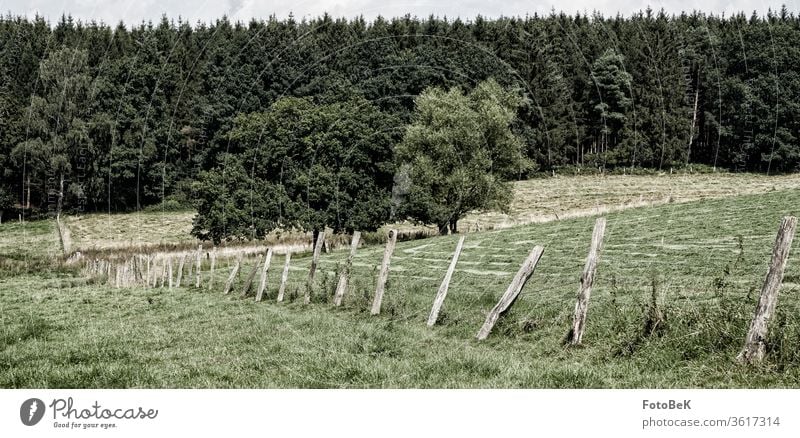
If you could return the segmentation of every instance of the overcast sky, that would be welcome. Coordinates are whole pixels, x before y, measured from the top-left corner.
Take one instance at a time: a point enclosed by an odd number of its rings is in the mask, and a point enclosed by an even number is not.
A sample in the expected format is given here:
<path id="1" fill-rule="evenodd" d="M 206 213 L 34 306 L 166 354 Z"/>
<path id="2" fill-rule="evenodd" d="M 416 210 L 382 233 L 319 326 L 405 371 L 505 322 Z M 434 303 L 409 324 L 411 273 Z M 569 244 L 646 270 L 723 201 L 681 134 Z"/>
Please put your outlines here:
<path id="1" fill-rule="evenodd" d="M 369 19 L 379 15 L 387 17 L 409 14 L 420 16 L 436 15 L 440 16 L 469 18 L 480 14 L 486 17 L 505 15 L 523 16 L 529 13 L 549 13 L 553 8 L 571 13 L 597 10 L 607 15 L 614 15 L 619 12 L 625 15 L 644 9 L 649 5 L 656 10 L 663 8 L 669 12 L 690 11 L 696 9 L 717 14 L 741 11 L 765 13 L 769 7 L 778 11 L 782 3 L 796 13 L 800 8 L 800 0 L 707 0 L 703 1 L 677 0 L 564 0 L 560 1 L 512 0 L 497 1 L 489 0 L 450 0 L 437 2 L 428 0 L 244 0 L 62 0 L 0 0 L 0 12 L 32 16 L 37 13 L 55 22 L 64 12 L 83 20 L 96 20 L 114 24 L 121 20 L 128 23 L 159 19 L 163 13 L 172 18 L 180 16 L 193 23 L 198 20 L 207 21 L 226 15 L 235 20 L 248 21 L 252 18 L 265 18 L 272 14 L 285 18 L 291 11 L 296 17 L 319 15 L 326 11 L 333 15 L 350 17 L 362 15 Z"/>

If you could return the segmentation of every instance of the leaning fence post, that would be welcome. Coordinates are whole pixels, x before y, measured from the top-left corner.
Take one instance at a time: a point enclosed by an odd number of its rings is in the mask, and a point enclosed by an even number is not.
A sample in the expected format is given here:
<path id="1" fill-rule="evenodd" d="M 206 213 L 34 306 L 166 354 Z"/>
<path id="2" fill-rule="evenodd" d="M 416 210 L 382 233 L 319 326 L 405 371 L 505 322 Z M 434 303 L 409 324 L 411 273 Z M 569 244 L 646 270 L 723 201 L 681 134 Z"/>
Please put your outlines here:
<path id="1" fill-rule="evenodd" d="M 397 231 L 393 229 L 389 233 L 389 237 L 386 245 L 383 259 L 380 270 L 371 312 L 372 315 L 376 315 L 380 313 L 383 295 L 384 295 L 385 286 L 389 273 L 390 260 L 396 243 L 397 235 Z"/>
<path id="2" fill-rule="evenodd" d="M 282 302 L 284 298 L 285 289 L 287 284 L 288 277 L 291 257 L 291 252 L 288 250 L 285 256 L 285 261 L 282 273 L 281 282 L 279 287 L 279 291 L 277 297 L 277 302 Z"/>
<path id="3" fill-rule="evenodd" d="M 226 282 L 224 290 L 224 294 L 226 295 L 230 293 L 235 278 L 238 273 L 240 266 L 242 258 L 242 254 L 240 252 L 236 260 L 235 264 Z"/>
<path id="4" fill-rule="evenodd" d="M 501 299 L 489 313 L 483 325 L 476 336 L 478 340 L 486 339 L 500 316 L 506 312 L 517 299 L 527 281 L 533 273 L 538 262 L 544 250 L 542 246 L 535 246 L 525 260 Z"/>
<path id="5" fill-rule="evenodd" d="M 590 249 L 581 278 L 575 308 L 572 328 L 567 336 L 567 342 L 573 345 L 580 345 L 585 328 L 585 323 L 588 310 L 588 305 L 595 277 L 606 226 L 606 218 L 597 218 L 595 224 L 592 236 Z"/>
<path id="6" fill-rule="evenodd" d="M 797 217 L 787 216 L 782 219 L 774 244 L 772 256 L 766 277 L 762 287 L 758 305 L 748 331 L 744 347 L 737 357 L 738 362 L 746 363 L 758 362 L 763 359 L 765 352 L 765 344 L 768 334 L 768 323 L 776 306 L 779 291 L 782 281 L 797 223 Z"/>
<path id="7" fill-rule="evenodd" d="M 312 291 L 314 278 L 320 254 L 323 244 L 325 236 L 325 231 L 321 230 L 318 234 L 317 241 L 315 242 L 311 264 L 309 270 L 304 300 L 304 304 L 309 304 L 311 300 Z"/>
<path id="8" fill-rule="evenodd" d="M 427 327 L 432 327 L 436 322 L 442 306 L 447 294 L 450 282 L 458 261 L 463 245 L 466 236 L 462 235 L 458 242 L 450 264 L 443 280 L 436 294 L 430 314 L 427 323 Z"/>
<path id="9" fill-rule="evenodd" d="M 242 298 L 246 297 L 252 287 L 252 284 L 261 264 L 261 259 L 264 257 L 261 254 L 256 260 L 251 270 L 246 279 L 241 295 Z"/>
<path id="10" fill-rule="evenodd" d="M 266 288 L 267 282 L 267 273 L 270 265 L 273 252 L 273 248 L 269 248 L 266 254 L 264 261 L 263 268 L 261 274 L 259 286 L 256 296 L 255 301 L 258 302 L 262 301 L 264 292 Z"/>
<path id="11" fill-rule="evenodd" d="M 352 237 L 350 251 L 345 263 L 340 274 L 334 298 L 334 302 L 335 306 L 340 306 L 349 284 L 349 280 L 353 259 L 357 250 L 361 234 L 359 231 L 355 231 Z"/>

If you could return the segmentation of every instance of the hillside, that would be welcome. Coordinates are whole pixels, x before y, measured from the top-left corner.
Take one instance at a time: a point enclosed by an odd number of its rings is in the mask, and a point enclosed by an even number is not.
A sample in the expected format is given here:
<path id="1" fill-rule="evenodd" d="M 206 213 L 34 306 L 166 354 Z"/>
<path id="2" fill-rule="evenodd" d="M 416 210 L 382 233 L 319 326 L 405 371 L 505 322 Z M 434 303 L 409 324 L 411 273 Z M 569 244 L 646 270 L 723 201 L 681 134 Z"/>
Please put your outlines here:
<path id="1" fill-rule="evenodd" d="M 315 301 L 305 307 L 301 300 L 309 263 L 308 257 L 293 258 L 287 302 L 274 303 L 282 256 L 273 258 L 265 303 L 221 294 L 221 286 L 230 269 L 223 260 L 218 267 L 214 290 L 117 288 L 74 281 L 75 272 L 62 269 L 0 277 L 3 330 L 0 339 L 0 387 L 660 387 L 800 387 L 800 325 L 795 317 L 800 309 L 800 251 L 794 251 L 789 260 L 766 363 L 760 367 L 741 367 L 733 360 L 742 343 L 765 271 L 778 222 L 783 215 L 800 213 L 800 190 L 773 190 L 765 183 L 765 193 L 608 212 L 608 228 L 582 348 L 568 349 L 560 344 L 570 324 L 578 281 L 588 247 L 594 217 L 581 217 L 468 234 L 439 324 L 430 330 L 424 323 L 458 235 L 397 243 L 381 316 L 370 317 L 369 308 L 382 246 L 361 247 L 355 258 L 353 284 L 341 309 L 328 304 L 334 285 L 334 272 L 347 253 L 340 249 L 322 256 Z M 518 301 L 485 342 L 473 339 L 488 310 L 493 306 L 534 244 L 545 246 L 544 256 Z M 664 317 L 661 331 L 644 333 L 646 321 L 656 308 Z M 246 259 L 240 284 L 255 260 Z"/>

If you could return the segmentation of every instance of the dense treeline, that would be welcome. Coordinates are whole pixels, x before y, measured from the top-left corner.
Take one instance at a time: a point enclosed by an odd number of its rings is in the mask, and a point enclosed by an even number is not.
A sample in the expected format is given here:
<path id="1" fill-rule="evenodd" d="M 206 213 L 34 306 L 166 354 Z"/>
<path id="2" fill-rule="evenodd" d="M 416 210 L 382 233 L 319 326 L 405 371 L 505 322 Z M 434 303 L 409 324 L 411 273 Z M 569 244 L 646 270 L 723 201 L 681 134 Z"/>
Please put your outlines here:
<path id="1" fill-rule="evenodd" d="M 800 19 L 784 9 L 765 17 L 738 15 L 726 18 L 697 14 L 674 16 L 646 11 L 628 18 L 555 14 L 545 17 L 456 20 L 407 18 L 338 20 L 327 15 L 311 21 L 269 19 L 242 24 L 222 19 L 212 24 L 163 21 L 127 27 L 77 22 L 65 17 L 57 23 L 8 16 L 0 20 L 0 161 L 3 170 L 0 188 L 0 209 L 18 205 L 40 211 L 56 208 L 117 211 L 142 208 L 172 197 L 178 201 L 189 198 L 196 176 L 219 165 L 221 157 L 238 156 L 255 138 L 242 143 L 235 133 L 237 116 L 263 112 L 282 97 L 301 98 L 313 105 L 329 105 L 363 99 L 370 110 L 387 114 L 373 120 L 391 120 L 399 132 L 412 120 L 415 97 L 429 87 L 472 89 L 488 77 L 523 97 L 514 127 L 531 162 L 517 177 L 567 166 L 666 168 L 694 163 L 738 171 L 784 172 L 798 170 L 800 159 Z"/>

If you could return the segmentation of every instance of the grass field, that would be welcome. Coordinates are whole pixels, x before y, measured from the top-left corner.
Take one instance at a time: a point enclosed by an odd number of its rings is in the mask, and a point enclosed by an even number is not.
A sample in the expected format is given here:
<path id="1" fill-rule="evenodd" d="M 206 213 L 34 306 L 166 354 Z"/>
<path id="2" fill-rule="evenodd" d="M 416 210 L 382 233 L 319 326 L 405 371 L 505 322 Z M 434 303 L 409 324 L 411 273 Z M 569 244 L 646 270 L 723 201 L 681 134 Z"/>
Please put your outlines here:
<path id="1" fill-rule="evenodd" d="M 800 251 L 792 253 L 772 329 L 767 360 L 759 366 L 741 366 L 735 362 L 757 299 L 780 217 L 800 213 L 800 191 L 765 181 L 759 194 L 681 203 L 676 192 L 672 203 L 609 212 L 606 239 L 590 307 L 583 348 L 566 348 L 561 344 L 570 324 L 578 282 L 588 247 L 594 218 L 585 216 L 469 234 L 438 325 L 429 330 L 424 322 L 458 236 L 448 236 L 397 243 L 381 316 L 368 315 L 383 247 L 363 246 L 355 258 L 353 283 L 342 308 L 333 308 L 329 301 L 335 285 L 335 270 L 346 255 L 346 249 L 322 255 L 313 304 L 301 304 L 309 257 L 293 256 L 287 303 L 274 302 L 283 256 L 273 258 L 265 303 L 220 294 L 228 266 L 218 269 L 215 290 L 117 288 L 77 281 L 75 268 L 25 269 L 10 262 L 0 272 L 0 387 L 635 387 L 800 387 Z M 484 343 L 473 338 L 534 243 L 545 246 L 545 256 L 517 302 Z M 0 230 L 0 258 L 23 252 L 29 260 L 45 257 L 52 229 L 44 221 L 21 227 L 5 223 Z M 658 330 L 645 332 L 646 322 L 656 313 L 664 315 Z M 240 283 L 254 263 L 247 259 Z"/>
<path id="2" fill-rule="evenodd" d="M 630 176 L 617 175 L 599 176 L 564 176 L 528 180 L 514 183 L 515 198 L 507 213 L 489 212 L 470 214 L 460 222 L 460 229 L 464 231 L 485 230 L 531 223 L 547 222 L 564 218 L 588 216 L 630 208 L 728 197 L 747 194 L 766 193 L 777 190 L 800 189 L 800 174 L 768 177 L 756 174 L 670 174 L 664 175 Z M 198 242 L 190 236 L 194 211 L 181 212 L 144 212 L 132 214 L 92 214 L 68 217 L 66 223 L 71 231 L 73 249 L 85 251 L 95 249 L 119 249 L 160 245 L 172 245 L 195 246 Z M 395 224 L 402 230 L 421 230 L 425 227 L 407 224 Z M 436 232 L 433 228 L 427 228 L 430 233 Z"/>

